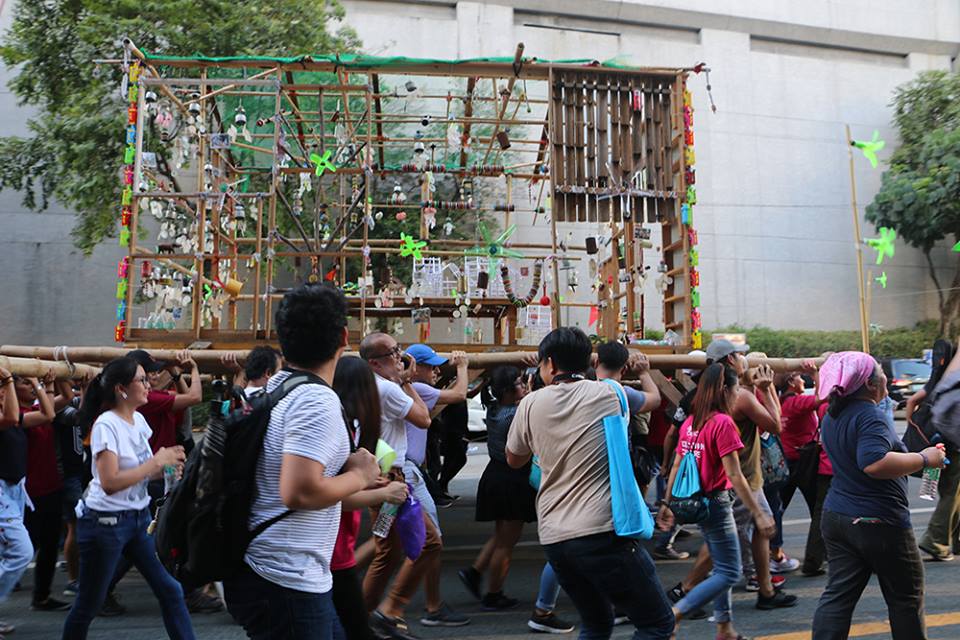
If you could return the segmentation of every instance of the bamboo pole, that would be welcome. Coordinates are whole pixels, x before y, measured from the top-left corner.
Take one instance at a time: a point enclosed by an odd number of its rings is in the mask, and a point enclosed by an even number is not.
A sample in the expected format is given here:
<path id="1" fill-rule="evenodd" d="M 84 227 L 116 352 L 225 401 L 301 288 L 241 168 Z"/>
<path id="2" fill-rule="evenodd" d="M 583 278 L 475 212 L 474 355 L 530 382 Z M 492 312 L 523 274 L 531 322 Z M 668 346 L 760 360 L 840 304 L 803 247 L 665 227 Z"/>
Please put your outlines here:
<path id="1" fill-rule="evenodd" d="M 865 289 L 862 249 L 863 239 L 860 226 L 858 210 L 852 141 L 849 125 L 845 125 L 848 152 L 851 189 L 852 214 L 854 227 L 859 301 L 859 309 L 862 347 L 863 353 L 869 353 L 869 328 Z"/>
<path id="2" fill-rule="evenodd" d="M 23 357 L 0 356 L 0 366 L 13 374 L 26 377 L 42 377 L 51 370 L 57 379 L 77 379 L 87 376 L 92 377 L 99 373 L 99 368 L 83 364 L 68 365 L 65 361 L 54 361 Z"/>
<path id="3" fill-rule="evenodd" d="M 60 350 L 61 357 L 66 356 L 72 362 L 103 363 L 128 354 L 130 349 L 115 347 L 52 347 L 1 345 L 0 354 L 15 360 L 33 359 L 54 360 L 56 350 Z M 469 367 L 476 369 L 487 369 L 502 365 L 526 365 L 537 360 L 537 353 L 533 351 L 507 351 L 501 352 L 468 353 Z M 683 354 L 667 354 L 655 353 L 647 355 L 652 369 L 666 370 L 673 369 L 702 369 L 706 367 L 706 357 Z M 242 364 L 248 354 L 248 350 L 188 350 L 189 354 L 203 371 L 222 374 L 225 370 L 221 363 L 221 358 L 231 353 Z M 774 358 L 748 354 L 747 359 L 752 368 L 764 364 L 769 366 L 777 373 L 800 370 L 805 359 L 799 358 Z M 150 354 L 159 361 L 175 361 L 179 351 L 171 349 L 149 349 Z M 822 365 L 824 358 L 813 358 L 818 366 Z M 343 356 L 357 356 L 355 352 L 346 352 Z M 47 363 L 67 366 L 64 361 Z M 449 352 L 440 355 L 449 357 Z"/>

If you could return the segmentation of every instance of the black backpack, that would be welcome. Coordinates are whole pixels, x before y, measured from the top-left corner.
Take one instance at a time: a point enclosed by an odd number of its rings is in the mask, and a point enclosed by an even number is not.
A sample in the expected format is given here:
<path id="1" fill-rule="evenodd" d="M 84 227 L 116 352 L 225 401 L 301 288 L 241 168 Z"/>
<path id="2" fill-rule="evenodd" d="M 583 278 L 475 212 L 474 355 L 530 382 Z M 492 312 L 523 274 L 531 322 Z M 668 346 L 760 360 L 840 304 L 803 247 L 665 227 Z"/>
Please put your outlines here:
<path id="1" fill-rule="evenodd" d="M 159 558 L 174 577 L 188 589 L 235 576 L 241 567 L 246 550 L 252 540 L 269 527 L 291 514 L 289 510 L 260 524 L 252 530 L 248 529 L 256 482 L 256 468 L 273 407 L 288 394 L 302 384 L 326 384 L 322 379 L 308 372 L 296 371 L 269 393 L 258 394 L 244 403 L 242 408 L 224 415 L 211 409 L 211 418 L 201 445 L 196 447 L 187 460 L 182 478 L 159 505 L 156 522 L 155 541 Z M 214 400 L 211 405 L 225 406 L 220 400 Z"/>

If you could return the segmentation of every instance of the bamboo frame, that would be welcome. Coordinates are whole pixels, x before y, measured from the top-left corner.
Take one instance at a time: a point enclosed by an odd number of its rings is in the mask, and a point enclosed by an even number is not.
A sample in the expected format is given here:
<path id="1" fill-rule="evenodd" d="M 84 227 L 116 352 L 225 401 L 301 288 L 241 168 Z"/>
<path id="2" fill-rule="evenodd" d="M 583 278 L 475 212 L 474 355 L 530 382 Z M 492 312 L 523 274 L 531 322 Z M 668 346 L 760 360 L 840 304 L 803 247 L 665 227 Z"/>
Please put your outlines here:
<path id="1" fill-rule="evenodd" d="M 493 215 L 504 227 L 548 209 L 550 242 L 516 242 L 510 247 L 529 251 L 528 260 L 550 258 L 552 326 L 562 324 L 562 309 L 590 308 L 600 302 L 561 301 L 559 222 L 600 223 L 622 246 L 628 271 L 642 263 L 645 243 L 634 239 L 635 220 L 624 219 L 624 211 L 679 209 L 685 188 L 670 155 L 683 156 L 683 136 L 676 134 L 680 121 L 676 100 L 686 69 L 619 69 L 539 62 L 525 56 L 521 42 L 511 63 L 466 62 L 455 66 L 439 62 L 360 66 L 305 59 L 292 63 L 269 59 L 212 61 L 147 58 L 128 40 L 127 49 L 144 62 L 140 87 L 154 86 L 186 117 L 189 109 L 176 93 L 197 88 L 198 122 L 225 124 L 216 101 L 232 96 L 256 101 L 261 123 L 249 127 L 253 142 L 232 141 L 232 147 L 253 154 L 253 161 L 211 148 L 207 134 L 196 137 L 195 188 L 137 190 L 134 202 L 149 198 L 171 200 L 195 214 L 201 244 L 207 230 L 214 242 L 191 255 L 142 248 L 132 237 L 127 295 L 128 341 L 150 346 L 181 338 L 181 329 L 157 330 L 134 327 L 136 264 L 150 258 L 193 275 L 189 339 L 255 344 L 273 336 L 273 305 L 287 283 L 276 275 L 278 260 L 333 262 L 341 279 L 362 254 L 399 255 L 395 240 L 372 238 L 369 227 L 347 217 L 372 217 L 373 212 L 423 209 L 427 191 L 418 203 L 373 202 L 376 182 L 423 176 L 413 164 L 387 167 L 385 152 L 416 143 L 431 145 L 428 159 L 436 180 L 492 180 L 506 187 L 505 208 L 478 201 L 456 210 Z M 310 177 L 318 203 L 312 229 L 294 218 L 301 237 L 283 238 L 277 223 L 294 210 L 288 186 L 317 171 L 309 158 L 312 150 L 343 152 L 335 132 L 336 119 L 356 149 L 328 176 Z M 608 339 L 642 335 L 644 298 L 614 277 L 609 313 L 601 334 Z M 676 280 L 664 306 L 685 311 L 688 318 L 676 328 L 689 345 L 689 295 L 686 239 L 665 237 L 662 248 Z M 255 282 L 244 292 L 223 300 L 228 316 L 223 328 L 218 318 L 204 322 L 205 284 L 218 288 L 221 278 L 242 279 L 240 263 L 258 257 L 243 273 Z M 405 78 L 445 76 L 464 80 L 465 91 L 417 92 L 416 99 L 440 107 L 421 110 L 436 120 L 407 111 L 402 82 Z M 473 301 L 481 317 L 495 317 L 495 341 L 516 342 L 517 309 L 493 297 Z M 428 229 L 419 215 L 421 239 L 433 238 L 423 255 L 456 258 L 477 242 L 447 238 Z M 270 173 L 269 190 L 258 192 L 229 191 L 224 203 L 223 186 L 247 176 Z M 353 297 L 362 329 L 371 315 L 402 318 L 409 309 L 371 309 L 367 293 Z M 534 207 L 514 207 L 512 189 L 518 180 L 540 185 Z M 221 229 L 239 202 L 250 200 L 246 234 Z M 459 157 L 450 162 L 446 136 L 436 134 L 449 126 L 463 127 Z M 657 128 L 644 121 L 629 104 L 636 91 L 657 115 Z M 319 201 L 323 200 L 333 238 L 320 242 Z M 359 213 L 347 187 L 361 175 L 364 201 Z M 497 134 L 509 127 L 514 159 L 497 147 Z M 586 246 L 565 246 L 563 259 L 581 263 Z M 305 82 L 302 70 L 331 73 L 332 82 Z M 528 96 L 526 82 L 545 82 L 547 95 Z M 137 182 L 139 186 L 144 126 L 138 121 Z M 217 69 L 244 69 L 245 78 L 216 78 Z M 632 182 L 641 170 L 650 174 L 645 185 Z M 397 89 L 392 94 L 381 86 L 386 75 Z M 402 127 L 416 127 L 420 119 L 423 129 L 413 136 Z M 204 174 L 206 163 L 212 165 L 216 179 Z M 138 119 L 146 114 L 141 90 Z M 517 82 L 524 82 L 522 95 L 514 95 Z M 261 106 L 272 97 L 273 113 Z M 133 225 L 137 224 L 139 206 L 134 205 Z M 340 98 L 338 114 L 329 102 Z M 450 109 L 462 102 L 462 114 Z M 550 206 L 541 206 L 545 190 Z"/>

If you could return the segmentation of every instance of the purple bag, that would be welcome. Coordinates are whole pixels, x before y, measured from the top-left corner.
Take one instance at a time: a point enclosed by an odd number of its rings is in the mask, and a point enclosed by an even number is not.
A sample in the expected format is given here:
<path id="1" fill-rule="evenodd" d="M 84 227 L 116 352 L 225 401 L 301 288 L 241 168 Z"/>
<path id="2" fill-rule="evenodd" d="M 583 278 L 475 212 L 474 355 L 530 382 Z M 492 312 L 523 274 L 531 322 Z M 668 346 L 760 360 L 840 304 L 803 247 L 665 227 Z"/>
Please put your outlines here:
<path id="1" fill-rule="evenodd" d="M 408 499 L 401 505 L 394 524 L 401 541 L 405 554 L 411 561 L 415 561 L 419 556 L 425 543 L 426 534 L 423 511 L 420 502 L 415 499 L 412 488 L 408 483 Z"/>

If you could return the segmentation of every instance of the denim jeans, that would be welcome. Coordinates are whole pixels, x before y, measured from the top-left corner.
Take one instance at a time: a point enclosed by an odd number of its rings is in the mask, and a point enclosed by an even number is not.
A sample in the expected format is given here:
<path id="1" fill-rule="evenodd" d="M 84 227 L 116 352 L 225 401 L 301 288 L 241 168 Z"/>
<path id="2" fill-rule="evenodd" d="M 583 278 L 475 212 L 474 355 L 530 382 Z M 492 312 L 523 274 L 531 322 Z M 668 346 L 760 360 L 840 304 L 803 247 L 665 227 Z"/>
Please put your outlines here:
<path id="1" fill-rule="evenodd" d="M 558 578 L 560 584 L 573 602 L 581 617 L 580 640 L 608 640 L 613 630 L 613 607 L 626 612 L 635 627 L 634 640 L 670 639 L 675 623 L 671 608 L 658 579 L 654 565 L 649 555 L 637 540 L 619 537 L 611 532 L 571 539 L 544 546 L 544 551 Z"/>
<path id="2" fill-rule="evenodd" d="M 912 529 L 894 526 L 870 519 L 845 516 L 824 510 L 822 514 L 822 530 L 827 549 L 829 578 L 814 615 L 812 633 L 812 640 L 843 640 L 848 637 L 853 611 L 872 575 L 876 574 L 881 591 L 887 605 L 892 639 L 897 640 L 925 640 L 924 603 L 924 569 Z"/>
<path id="3" fill-rule="evenodd" d="M 160 605 L 165 628 L 169 637 L 173 639 L 193 640 L 195 636 L 179 583 L 164 568 L 157 557 L 154 540 L 147 532 L 151 517 L 148 509 L 113 512 L 94 511 L 84 506 L 82 516 L 78 519 L 77 534 L 80 561 L 79 592 L 66 619 L 62 636 L 63 640 L 86 639 L 90 624 L 101 608 L 117 566 L 122 556 L 129 558 L 150 586 Z"/>
<path id="4" fill-rule="evenodd" d="M 252 640 L 330 640 L 333 636 L 333 630 L 338 621 L 330 591 L 321 594 L 304 592 L 290 589 L 265 579 L 244 564 L 244 568 L 236 578 L 224 582 L 225 598 L 228 610 L 241 625 Z"/>
<path id="5" fill-rule="evenodd" d="M 559 595 L 560 589 L 560 585 L 555 572 L 550 562 L 545 562 L 541 575 L 540 584 L 537 600 L 535 605 L 538 609 L 549 612 L 555 609 Z"/>
<path id="6" fill-rule="evenodd" d="M 710 498 L 708 518 L 699 525 L 713 561 L 713 569 L 712 574 L 692 589 L 674 606 L 684 615 L 703 606 L 712 599 L 714 603 L 714 616 L 717 623 L 732 621 L 732 606 L 731 587 L 741 578 L 741 566 L 740 543 L 733 513 L 733 492 L 722 492 Z"/>
<path id="7" fill-rule="evenodd" d="M 24 509 L 28 500 L 22 479 L 18 484 L 10 484 L 0 479 L 0 603 L 6 599 L 28 566 L 34 554 L 34 550 L 29 536 L 24 524 Z"/>
<path id="8" fill-rule="evenodd" d="M 404 462 L 403 471 L 405 480 L 412 489 L 412 493 L 415 499 L 419 501 L 423 510 L 430 518 L 433 522 L 437 530 L 438 535 L 442 536 L 437 509 L 434 499 L 430 492 L 426 481 L 421 470 L 413 461 L 408 460 Z"/>

